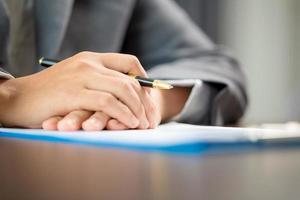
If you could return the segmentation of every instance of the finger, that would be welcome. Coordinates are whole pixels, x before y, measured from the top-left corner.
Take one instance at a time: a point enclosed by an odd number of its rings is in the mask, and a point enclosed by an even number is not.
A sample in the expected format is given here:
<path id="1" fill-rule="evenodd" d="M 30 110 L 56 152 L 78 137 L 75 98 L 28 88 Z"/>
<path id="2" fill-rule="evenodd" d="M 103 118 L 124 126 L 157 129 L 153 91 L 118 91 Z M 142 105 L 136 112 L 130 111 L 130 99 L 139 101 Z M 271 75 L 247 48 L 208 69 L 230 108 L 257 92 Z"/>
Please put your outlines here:
<path id="1" fill-rule="evenodd" d="M 110 93 L 119 99 L 126 105 L 128 106 L 128 107 L 140 121 L 140 126 L 144 129 L 148 128 L 149 124 L 148 120 L 146 116 L 145 109 L 143 106 L 143 102 L 141 102 L 139 95 L 143 95 L 141 94 L 137 94 L 137 91 L 141 93 L 142 91 L 135 90 L 134 87 L 142 89 L 135 80 L 133 80 L 129 78 L 118 78 L 109 76 L 105 76 L 100 74 L 95 74 L 95 73 L 90 75 L 89 79 L 87 80 L 87 84 L 86 86 L 88 89 L 101 91 L 104 92 Z"/>
<path id="2" fill-rule="evenodd" d="M 88 111 L 78 110 L 77 111 L 73 111 L 66 115 L 63 119 L 58 122 L 57 126 L 58 130 L 63 131 L 71 131 L 80 130 L 81 128 L 82 123 L 89 117 L 92 115 L 92 112 Z"/>
<path id="3" fill-rule="evenodd" d="M 94 66 L 98 67 L 97 66 L 97 65 L 102 64 L 107 68 L 127 74 L 128 73 L 132 73 L 140 76 L 147 77 L 147 75 L 140 62 L 136 56 L 131 55 L 127 54 L 113 53 L 100 53 L 84 51 L 77 54 L 73 56 L 73 59 L 76 60 L 87 61 L 91 61 L 93 60 L 98 64 Z"/>
<path id="4" fill-rule="evenodd" d="M 150 125 L 146 126 L 146 123 L 145 125 L 139 128 L 145 129 L 151 126 L 151 128 L 155 128 L 157 123 L 155 119 L 155 115 L 157 111 L 156 107 L 150 95 L 151 95 L 152 88 L 146 88 L 150 90 L 148 90 L 147 91 L 145 87 L 141 87 L 137 80 L 129 76 L 127 76 L 123 74 L 113 70 L 107 69 L 107 71 L 103 73 L 105 73 L 112 76 L 121 78 L 122 79 L 132 85 L 132 86 L 139 98 L 144 107 L 146 116 Z M 128 93 L 124 94 L 125 95 Z"/>
<path id="5" fill-rule="evenodd" d="M 109 119 L 110 119 L 109 116 L 102 112 L 98 112 L 100 111 L 96 112 L 85 121 L 83 122 L 82 126 L 83 130 L 90 131 L 99 131 L 104 129 Z"/>
<path id="6" fill-rule="evenodd" d="M 150 100 L 149 110 L 150 108 L 149 112 L 154 114 L 151 116 L 153 117 L 153 121 L 151 122 L 153 122 L 150 126 L 151 129 L 157 128 L 156 127 L 160 124 L 161 120 L 161 110 L 160 110 L 158 105 L 161 103 L 157 101 L 158 100 L 152 97 L 154 96 L 147 94 L 145 94 L 150 96 L 150 98 L 151 102 Z"/>
<path id="7" fill-rule="evenodd" d="M 77 61 L 77 65 L 79 63 L 87 66 L 92 67 L 102 74 L 106 75 L 127 77 L 126 76 L 128 75 L 124 75 L 128 73 L 144 77 L 147 77 L 147 75 L 141 64 L 138 59 L 134 56 L 126 54 L 108 53 L 83 52 L 81 52 L 72 57 L 76 59 L 72 59 L 73 61 Z M 146 92 L 150 93 L 150 88 L 146 88 Z M 69 60 L 65 60 L 66 63 Z"/>
<path id="8" fill-rule="evenodd" d="M 87 89 L 83 91 L 82 95 L 80 95 L 74 100 L 77 105 L 80 109 L 86 110 L 101 111 L 103 112 L 112 118 L 116 119 L 127 126 L 131 128 L 135 128 L 139 125 L 139 121 L 127 106 L 117 99 L 112 95 L 109 93 L 99 91 L 89 90 Z"/>
<path id="9" fill-rule="evenodd" d="M 53 117 L 49 119 L 44 121 L 42 124 L 42 128 L 46 130 L 57 130 L 57 126 L 58 122 L 63 118 L 59 116 L 56 117 Z"/>
<path id="10" fill-rule="evenodd" d="M 125 54 L 111 53 L 103 53 L 101 55 L 100 54 L 101 60 L 104 66 L 113 70 L 121 72 L 127 74 L 132 74 L 139 75 L 145 77 L 147 77 L 147 74 L 137 57 L 136 57 L 132 55 Z"/>
<path id="11" fill-rule="evenodd" d="M 113 70 L 112 70 L 108 68 L 103 68 L 105 69 L 98 70 L 102 73 L 101 74 L 110 76 L 117 77 L 129 80 L 130 81 L 134 84 L 138 85 L 138 86 L 142 87 L 138 81 L 133 77 L 127 75 L 123 73 Z M 146 90 L 146 92 L 150 94 L 151 92 L 151 88 L 149 87 L 144 87 L 142 88 Z"/>
<path id="12" fill-rule="evenodd" d="M 125 130 L 129 129 L 128 127 L 118 121 L 119 120 L 114 119 L 110 119 L 107 123 L 106 128 L 109 130 Z"/>
<path id="13" fill-rule="evenodd" d="M 139 92 L 136 93 L 138 94 L 141 101 L 145 110 L 145 113 L 149 123 L 149 126 L 146 128 L 155 128 L 157 125 L 157 120 L 156 116 L 157 116 L 158 109 L 156 109 L 155 103 L 150 95 L 144 89 L 140 87 L 136 87 L 135 90 Z"/>
<path id="14" fill-rule="evenodd" d="M 133 78 L 120 73 L 115 71 L 109 70 L 113 72 L 111 72 L 107 73 L 113 76 L 122 78 L 122 79 L 127 81 L 128 83 L 132 85 L 133 88 L 138 96 L 140 101 L 143 105 L 145 112 L 145 114 L 149 123 L 148 127 L 146 122 L 142 125 L 138 128 L 145 129 L 151 127 L 151 128 L 155 128 L 157 125 L 157 121 L 155 116 L 157 111 L 156 107 L 150 95 L 151 95 L 151 88 L 147 88 L 150 90 L 146 90 L 146 88 L 145 87 L 141 87 L 137 80 Z M 127 93 L 123 94 L 126 95 Z M 140 111 L 137 112 L 141 113 Z"/>

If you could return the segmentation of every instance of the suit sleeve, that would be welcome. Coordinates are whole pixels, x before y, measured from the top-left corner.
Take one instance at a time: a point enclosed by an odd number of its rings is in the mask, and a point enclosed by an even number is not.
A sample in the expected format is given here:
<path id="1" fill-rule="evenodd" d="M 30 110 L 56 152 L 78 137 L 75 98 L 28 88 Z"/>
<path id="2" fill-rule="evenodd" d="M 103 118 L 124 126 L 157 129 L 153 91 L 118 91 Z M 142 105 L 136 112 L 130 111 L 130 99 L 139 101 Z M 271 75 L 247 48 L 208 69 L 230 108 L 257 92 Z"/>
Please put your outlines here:
<path id="1" fill-rule="evenodd" d="M 13 76 L 0 67 L 0 79 L 8 79 L 15 78 Z"/>
<path id="2" fill-rule="evenodd" d="M 4 70 L 5 69 L 0 68 L 0 79 L 8 79 L 15 78 L 13 76 Z M 0 127 L 2 127 L 2 125 L 0 122 Z"/>
<path id="3" fill-rule="evenodd" d="M 144 67 L 148 70 L 149 76 L 156 78 L 172 80 L 179 86 L 186 87 L 192 87 L 192 91 L 181 113 L 174 118 L 175 121 L 195 124 L 222 125 L 229 123 L 234 123 L 241 118 L 246 108 L 247 102 L 245 79 L 244 75 L 237 60 L 232 56 L 223 48 L 214 44 L 189 18 L 172 0 L 139 0 L 137 3 L 131 19 L 123 48 L 123 52 L 136 55 L 141 61 Z"/>

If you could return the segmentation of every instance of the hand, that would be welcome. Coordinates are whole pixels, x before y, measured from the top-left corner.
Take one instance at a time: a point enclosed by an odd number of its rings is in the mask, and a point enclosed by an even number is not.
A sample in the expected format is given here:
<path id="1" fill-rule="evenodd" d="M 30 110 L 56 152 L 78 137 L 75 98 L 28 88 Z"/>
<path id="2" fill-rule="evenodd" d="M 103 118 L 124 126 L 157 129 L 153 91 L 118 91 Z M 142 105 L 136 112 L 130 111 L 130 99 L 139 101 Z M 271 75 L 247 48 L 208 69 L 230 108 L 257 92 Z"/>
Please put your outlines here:
<path id="1" fill-rule="evenodd" d="M 123 130 L 128 129 L 128 127 L 118 121 L 114 119 L 109 118 L 105 113 L 101 112 L 97 112 L 93 113 L 89 111 L 73 111 L 64 117 L 53 117 L 43 122 L 43 128 L 46 130 L 53 130 L 70 131 L 74 131 L 82 129 L 88 131 L 99 131 L 105 129 L 105 128 L 109 130 Z"/>
<path id="2" fill-rule="evenodd" d="M 103 54 L 87 52 L 83 52 L 61 62 L 41 72 L 29 76 L 5 81 L 0 84 L 0 111 L 1 109 L 0 122 L 6 126 L 20 126 L 24 127 L 37 128 L 41 127 L 42 122 L 54 116 L 65 116 L 69 113 L 78 110 L 97 111 L 102 112 L 130 128 L 148 128 L 150 124 L 154 123 L 154 106 L 147 92 L 139 85 L 137 81 L 123 74 L 124 73 L 133 73 L 139 75 L 145 76 L 146 74 L 137 59 L 133 56 L 121 54 Z"/>
<path id="3" fill-rule="evenodd" d="M 81 129 L 89 131 L 99 131 L 105 128 L 109 130 L 121 130 L 130 129 L 127 126 L 115 119 L 111 118 L 104 113 L 98 112 L 93 113 L 88 111 L 73 111 L 64 117 L 53 117 L 43 122 L 43 128 L 47 130 L 75 131 Z M 149 128 L 153 128 L 157 127 L 161 119 L 158 105 L 153 103 L 155 106 L 153 111 L 154 117 L 154 123 L 150 124 Z M 153 98 L 151 94 L 151 100 L 155 101 Z"/>
<path id="4" fill-rule="evenodd" d="M 109 130 L 124 130 L 129 128 L 115 119 L 109 119 L 109 117 L 103 113 L 98 112 L 93 114 L 93 113 L 86 111 L 74 111 L 63 118 L 59 117 L 55 117 L 45 121 L 43 124 L 43 128 L 49 130 L 55 130 L 72 131 L 81 129 L 89 131 L 97 131 L 101 130 L 105 128 Z M 151 93 L 151 98 L 155 104 L 155 122 L 148 128 L 155 128 L 162 120 L 167 121 L 173 117 L 181 111 L 187 99 L 191 89 L 189 88 L 175 88 L 169 91 L 156 90 L 154 89 Z"/>

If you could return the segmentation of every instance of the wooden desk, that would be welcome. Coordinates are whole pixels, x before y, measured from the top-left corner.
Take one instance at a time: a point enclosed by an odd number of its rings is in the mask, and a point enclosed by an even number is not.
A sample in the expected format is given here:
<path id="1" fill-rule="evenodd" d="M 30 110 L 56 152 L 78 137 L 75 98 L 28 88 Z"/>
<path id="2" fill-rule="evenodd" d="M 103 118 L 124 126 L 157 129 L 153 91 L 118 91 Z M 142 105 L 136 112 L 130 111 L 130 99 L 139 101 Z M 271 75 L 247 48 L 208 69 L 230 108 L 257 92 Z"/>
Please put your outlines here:
<path id="1" fill-rule="evenodd" d="M 117 199 L 140 200 L 157 199 L 155 200 L 182 199 L 186 200 L 193 199 L 228 199 L 232 200 L 275 199 L 300 199 L 300 148 L 276 148 L 260 150 L 256 149 L 248 151 L 198 155 L 174 155 L 131 151 L 116 149 L 89 148 L 89 147 L 55 143 L 39 142 L 0 138 L 0 199 L 40 199 L 95 199 L 112 200 Z"/>

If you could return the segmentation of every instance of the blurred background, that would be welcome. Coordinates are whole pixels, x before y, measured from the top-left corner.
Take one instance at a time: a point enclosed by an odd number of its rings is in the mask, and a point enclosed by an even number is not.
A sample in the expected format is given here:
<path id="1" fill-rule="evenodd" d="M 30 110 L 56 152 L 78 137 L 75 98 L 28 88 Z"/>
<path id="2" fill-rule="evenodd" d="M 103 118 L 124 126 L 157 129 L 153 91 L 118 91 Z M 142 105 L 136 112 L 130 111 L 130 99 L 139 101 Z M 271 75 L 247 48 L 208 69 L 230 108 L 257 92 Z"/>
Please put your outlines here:
<path id="1" fill-rule="evenodd" d="M 300 9 L 300 0 L 235 0 L 174 0 L 187 11 L 194 20 L 216 43 L 224 45 L 229 48 L 241 63 L 248 78 L 248 89 L 250 102 L 247 113 L 242 121 L 246 124 L 261 123 L 279 123 L 291 121 L 300 121 L 300 52 Z"/>

